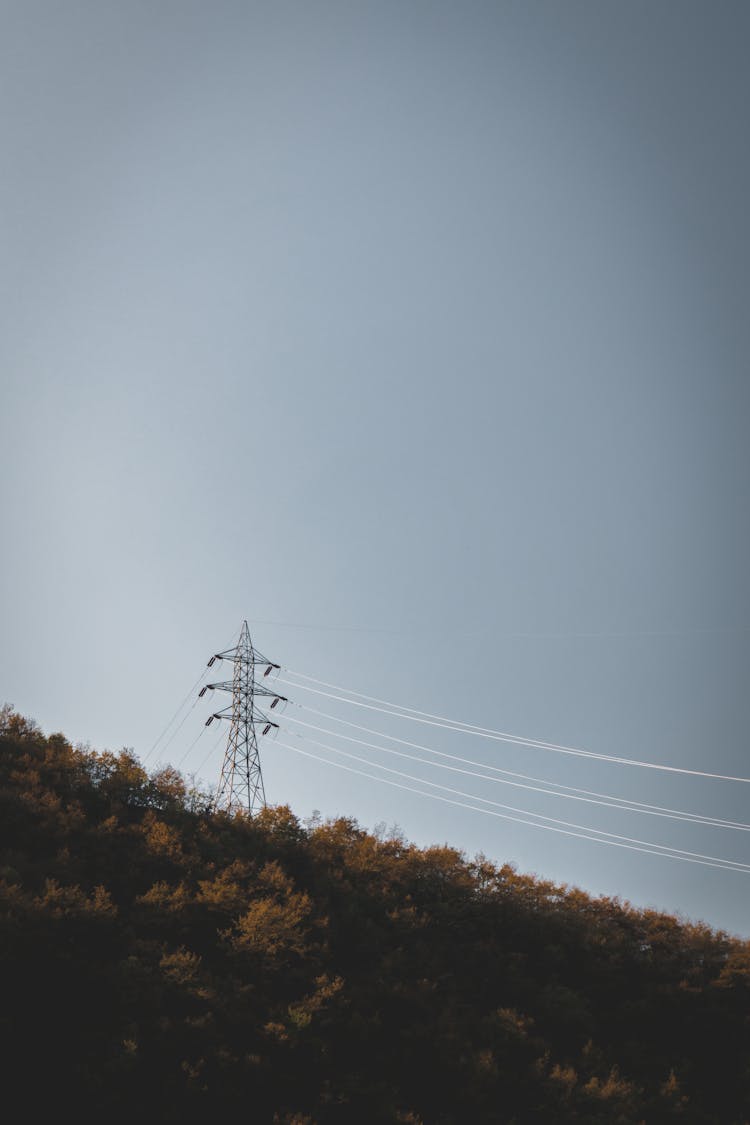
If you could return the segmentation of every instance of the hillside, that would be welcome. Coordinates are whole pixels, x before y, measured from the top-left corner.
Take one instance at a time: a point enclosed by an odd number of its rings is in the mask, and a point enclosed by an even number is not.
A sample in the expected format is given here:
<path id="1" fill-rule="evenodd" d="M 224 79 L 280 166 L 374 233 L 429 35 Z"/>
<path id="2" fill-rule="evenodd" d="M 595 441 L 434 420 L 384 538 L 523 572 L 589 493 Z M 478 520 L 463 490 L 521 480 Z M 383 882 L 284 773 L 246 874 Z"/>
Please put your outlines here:
<path id="1" fill-rule="evenodd" d="M 74 750 L 62 735 L 46 736 L 7 707 L 0 714 L 0 1022 L 6 1110 L 20 1091 L 27 1121 L 52 1100 L 58 1113 L 73 1108 L 78 1120 L 213 1121 L 224 1110 L 256 1123 L 403 1123 L 433 1125 L 559 1122 L 738 1123 L 750 1121 L 750 945 L 708 928 L 545 882 L 441 846 L 424 849 L 366 832 L 349 819 L 303 825 L 283 806 L 251 819 L 209 813 L 206 799 L 169 768 L 148 777 L 133 755 Z"/>

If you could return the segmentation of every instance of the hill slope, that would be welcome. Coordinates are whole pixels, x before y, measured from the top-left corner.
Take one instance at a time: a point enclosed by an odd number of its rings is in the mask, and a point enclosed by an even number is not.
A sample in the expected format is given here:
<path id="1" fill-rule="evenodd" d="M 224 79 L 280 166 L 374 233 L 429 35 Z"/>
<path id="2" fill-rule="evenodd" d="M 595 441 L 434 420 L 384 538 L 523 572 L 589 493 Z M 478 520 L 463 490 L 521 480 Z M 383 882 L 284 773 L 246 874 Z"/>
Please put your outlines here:
<path id="1" fill-rule="evenodd" d="M 170 769 L 149 777 L 132 755 L 77 751 L 60 735 L 45 736 L 7 707 L 0 715 L 0 1031 L 3 1035 L 4 1099 L 21 1089 L 27 1117 L 49 1099 L 84 1119 L 188 1121 L 238 1109 L 249 1122 L 319 1123 L 396 1122 L 430 1125 L 557 1122 L 739 1123 L 750 1120 L 750 946 L 707 928 L 561 887 L 439 847 L 425 849 L 368 834 L 349 819 L 303 827 L 286 807 L 267 811 L 253 820 L 208 813 L 205 800 Z"/>

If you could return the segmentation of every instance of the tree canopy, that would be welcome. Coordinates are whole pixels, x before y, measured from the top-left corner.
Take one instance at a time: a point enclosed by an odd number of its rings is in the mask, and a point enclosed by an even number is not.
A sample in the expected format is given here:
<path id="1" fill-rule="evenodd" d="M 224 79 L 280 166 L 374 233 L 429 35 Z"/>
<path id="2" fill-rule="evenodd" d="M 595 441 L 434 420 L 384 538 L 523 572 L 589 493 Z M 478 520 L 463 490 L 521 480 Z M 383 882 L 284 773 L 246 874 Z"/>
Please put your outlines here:
<path id="1" fill-rule="evenodd" d="M 211 811 L 209 799 L 169 767 L 148 775 L 135 756 L 75 748 L 60 734 L 46 735 L 7 706 L 0 713 L 0 1007 L 4 1098 L 22 1097 L 26 1118 L 44 1105 L 73 1110 L 78 1119 L 192 1121 L 223 1110 L 242 1111 L 245 1120 L 272 1125 L 350 1125 L 355 1122 L 418 1125 L 532 1125 L 544 1122 L 740 1125 L 750 1120 L 750 944 L 698 924 L 558 885 L 444 846 L 418 848 L 396 835 L 366 832 L 349 818 L 301 823 L 287 807 L 269 808 L 253 819 Z"/>

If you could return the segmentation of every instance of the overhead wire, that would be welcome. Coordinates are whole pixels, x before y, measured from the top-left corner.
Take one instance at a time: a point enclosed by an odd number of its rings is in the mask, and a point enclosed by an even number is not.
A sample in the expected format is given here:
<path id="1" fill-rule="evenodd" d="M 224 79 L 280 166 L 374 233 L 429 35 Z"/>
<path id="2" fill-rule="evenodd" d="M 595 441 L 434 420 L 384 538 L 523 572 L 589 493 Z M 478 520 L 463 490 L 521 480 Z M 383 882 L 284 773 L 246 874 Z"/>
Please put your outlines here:
<path id="1" fill-rule="evenodd" d="M 196 768 L 194 771 L 195 774 L 199 774 L 224 738 L 224 733 L 222 730 L 217 738 L 208 752 L 200 764 Z"/>
<path id="2" fill-rule="evenodd" d="M 750 831 L 750 824 L 706 816 L 686 811 L 651 805 L 568 786 L 561 786 L 566 792 L 560 792 L 547 787 L 551 783 L 527 775 L 501 770 L 483 763 L 438 751 L 430 747 L 415 743 L 353 724 L 347 724 L 362 730 L 437 756 L 475 766 L 524 780 L 517 781 L 422 758 L 314 724 L 287 714 L 287 720 L 326 735 L 430 766 L 477 777 L 483 780 L 541 793 L 550 796 L 580 801 L 630 812 L 635 812 L 714 827 Z M 539 782 L 539 785 L 525 784 L 526 781 Z"/>
<path id="3" fill-rule="evenodd" d="M 380 730 L 368 727 L 293 701 L 291 706 L 312 715 L 325 718 L 344 726 L 438 756 L 476 766 L 502 775 L 551 786 L 571 792 L 611 800 L 636 809 L 651 809 L 664 813 L 671 813 L 722 827 L 734 827 L 746 830 L 750 829 L 750 824 L 702 814 L 649 803 L 592 790 L 534 776 L 438 750 L 420 743 L 398 737 Z M 291 714 L 287 718 L 294 719 Z"/>
<path id="4" fill-rule="evenodd" d="M 179 770 L 190 753 L 203 736 L 207 728 L 203 723 L 197 735 L 187 748 L 177 763 L 175 768 Z"/>
<path id="5" fill-rule="evenodd" d="M 148 762 L 158 745 L 164 737 L 192 695 L 209 673 L 207 665 L 202 671 L 199 677 L 188 691 L 179 706 L 142 761 L 143 766 Z M 168 740 L 162 748 L 162 752 L 169 746 L 198 702 L 197 697 L 192 706 L 183 718 Z M 229 642 L 221 651 L 225 651 L 231 645 L 231 641 L 235 634 L 235 629 Z"/>
<path id="6" fill-rule="evenodd" d="M 692 856 L 701 859 L 711 859 L 717 863 L 727 864 L 750 873 L 750 863 L 744 863 L 738 859 L 726 859 L 722 856 L 706 855 L 701 852 L 690 852 L 685 848 L 678 848 L 660 844 L 654 844 L 652 840 L 642 840 L 632 836 L 623 836 L 615 832 L 610 832 L 602 828 L 592 828 L 555 817 L 548 817 L 545 813 L 516 808 L 514 804 L 505 804 L 500 801 L 492 801 L 486 796 L 478 796 L 474 793 L 466 793 L 449 785 L 442 785 L 438 782 L 426 780 L 426 777 L 417 777 L 370 760 L 326 744 L 306 735 L 296 735 L 321 749 L 354 760 L 400 777 L 406 777 L 408 781 L 413 781 L 460 796 L 464 796 L 472 801 L 480 801 L 484 804 L 491 804 L 494 808 L 523 813 L 526 817 L 535 817 L 553 824 L 584 831 L 595 832 L 599 835 L 627 841 L 632 844 L 641 844 L 653 848 L 666 848 L 671 852 Z"/>
<path id="7" fill-rule="evenodd" d="M 276 745 L 317 761 L 420 795 L 485 814 L 570 836 L 654 855 L 750 874 L 750 864 L 597 829 L 498 802 L 389 767 L 325 743 L 283 726 L 283 731 L 322 750 L 417 784 L 420 789 L 313 754 L 282 742 Z M 296 708 L 347 727 L 438 757 L 462 763 L 459 767 L 406 753 L 287 715 L 287 719 L 317 733 L 419 763 L 550 796 L 563 797 L 627 811 L 635 811 L 708 826 L 750 831 L 750 824 L 637 801 L 540 778 L 455 755 L 361 725 L 295 702 Z M 283 672 L 297 679 L 279 678 L 280 682 L 342 703 L 447 730 L 519 746 L 525 749 L 539 749 L 622 765 L 634 766 L 717 780 L 749 783 L 750 779 L 603 754 L 576 747 L 519 736 L 394 703 L 284 668 Z M 144 758 L 145 765 L 169 731 L 192 694 L 208 674 L 204 669 Z M 199 701 L 198 696 L 162 746 L 163 753 L 177 736 Z M 177 762 L 180 768 L 207 729 L 203 726 Z M 201 771 L 224 737 L 222 731 L 196 770 Z M 424 786 L 452 795 L 447 797 L 425 790 Z M 461 767 L 474 765 L 486 773 Z"/>
<path id="8" fill-rule="evenodd" d="M 303 756 L 347 772 L 370 778 L 370 780 L 428 798 L 475 812 L 483 812 L 488 816 L 510 821 L 531 827 L 556 832 L 563 836 L 571 836 L 587 840 L 591 843 L 625 848 L 631 852 L 639 852 L 668 859 L 677 859 L 684 863 L 696 863 L 705 867 L 718 867 L 722 870 L 746 874 L 750 873 L 750 868 L 736 867 L 732 861 L 716 861 L 693 857 L 688 854 L 678 854 L 677 849 L 667 850 L 658 850 L 652 846 L 644 847 L 591 834 L 598 829 L 588 829 L 584 831 L 574 831 L 553 825 L 546 825 L 490 809 L 485 809 L 435 793 L 427 793 L 423 790 L 373 774 L 311 753 L 296 746 L 290 746 L 285 742 L 277 741 L 277 746 Z"/>
<path id="9" fill-rule="evenodd" d="M 377 700 L 377 698 L 358 693 L 285 668 L 285 672 L 337 689 L 334 693 L 279 677 L 279 681 L 290 687 L 304 690 L 354 706 L 425 724 L 500 742 L 514 744 L 526 749 L 538 749 L 621 765 L 631 766 L 722 781 L 750 784 L 750 778 L 716 773 L 610 755 L 546 741 L 528 738 L 420 711 L 383 700 L 367 703 L 363 699 Z M 338 693 L 343 691 L 351 695 L 359 695 L 361 699 L 349 698 Z"/>
<path id="10" fill-rule="evenodd" d="M 201 674 L 189 690 L 172 717 L 169 721 L 164 729 L 155 741 L 146 755 L 143 760 L 144 765 L 150 758 L 159 743 L 170 728 L 177 717 L 207 674 L 207 669 L 204 668 Z"/>
<path id="11" fill-rule="evenodd" d="M 197 696 L 193 703 L 168 739 L 161 748 L 161 754 L 164 754 L 189 717 L 199 702 L 199 698 Z"/>
<path id="12" fill-rule="evenodd" d="M 493 629 L 493 636 L 510 639 L 538 639 L 542 640 L 578 638 L 593 639 L 628 638 L 664 638 L 694 636 L 716 636 L 739 634 L 749 632 L 746 626 L 728 627 L 720 627 L 649 630 L 559 630 L 552 631 L 508 630 Z M 409 629 L 391 627 L 350 624 L 304 623 L 252 618 L 250 623 L 254 626 L 266 626 L 319 631 L 341 631 L 359 633 L 384 633 L 396 635 L 422 636 L 446 633 L 445 625 Z M 446 631 L 451 635 L 475 636 L 487 631 L 483 628 L 450 628 Z"/>

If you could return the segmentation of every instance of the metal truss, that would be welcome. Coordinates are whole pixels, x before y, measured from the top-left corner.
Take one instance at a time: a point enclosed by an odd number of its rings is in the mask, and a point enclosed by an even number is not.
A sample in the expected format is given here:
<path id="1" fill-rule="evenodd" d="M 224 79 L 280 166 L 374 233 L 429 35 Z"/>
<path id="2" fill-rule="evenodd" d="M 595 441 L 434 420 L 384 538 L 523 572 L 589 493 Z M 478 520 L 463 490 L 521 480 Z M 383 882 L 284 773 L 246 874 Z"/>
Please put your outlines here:
<path id="1" fill-rule="evenodd" d="M 245 812 L 252 816 L 266 805 L 258 742 L 258 726 L 262 737 L 278 725 L 255 703 L 258 698 L 271 699 L 270 710 L 288 700 L 262 683 L 256 683 L 255 669 L 264 666 L 263 679 L 281 667 L 267 659 L 252 646 L 247 620 L 242 627 L 238 643 L 235 647 L 213 655 L 208 662 L 209 668 L 218 660 L 233 662 L 233 679 L 205 685 L 199 693 L 201 697 L 208 691 L 224 691 L 232 693 L 232 701 L 230 705 L 211 714 L 206 722 L 207 727 L 215 720 L 230 720 L 229 733 L 215 802 L 216 806 L 230 813 Z"/>

